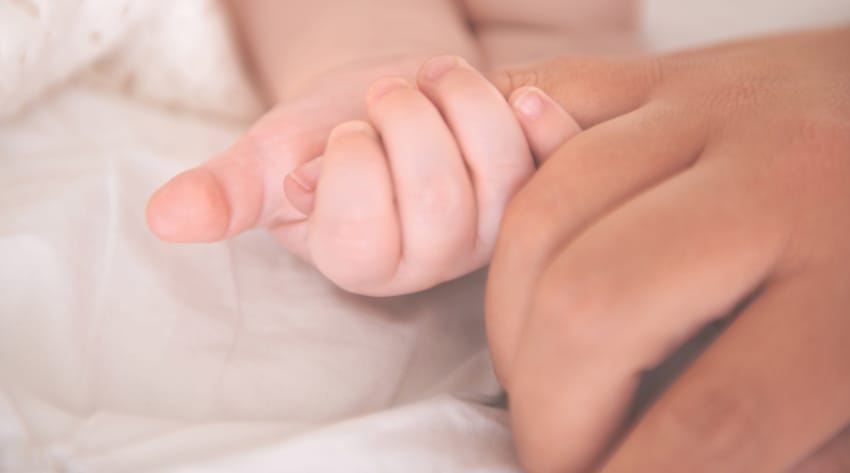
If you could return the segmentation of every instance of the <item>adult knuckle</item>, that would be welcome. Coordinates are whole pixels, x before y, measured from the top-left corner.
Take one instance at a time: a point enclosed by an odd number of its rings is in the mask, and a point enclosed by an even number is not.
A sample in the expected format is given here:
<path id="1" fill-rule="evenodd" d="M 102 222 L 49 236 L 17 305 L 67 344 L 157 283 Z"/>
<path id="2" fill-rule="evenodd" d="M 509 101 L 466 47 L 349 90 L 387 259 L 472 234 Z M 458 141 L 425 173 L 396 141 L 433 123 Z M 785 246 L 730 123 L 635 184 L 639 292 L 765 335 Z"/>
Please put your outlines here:
<path id="1" fill-rule="evenodd" d="M 534 306 L 535 315 L 546 320 L 546 325 L 552 327 L 563 335 L 565 342 L 589 351 L 606 350 L 616 341 L 619 323 L 619 310 L 616 305 L 616 294 L 604 287 L 588 287 L 582 274 L 584 272 L 575 268 L 565 271 L 556 267 L 546 272 L 541 278 L 536 294 Z"/>
<path id="2" fill-rule="evenodd" d="M 502 84 L 501 90 L 509 92 L 522 87 L 531 86 L 542 89 L 550 93 L 562 86 L 564 82 L 574 77 L 580 77 L 584 73 L 588 72 L 596 65 L 602 62 L 601 60 L 581 57 L 561 57 L 534 66 L 504 69 L 498 73 L 498 83 Z"/>
<path id="3" fill-rule="evenodd" d="M 758 459 L 759 417 L 756 400 L 753 395 L 739 390 L 718 387 L 705 390 L 698 396 L 692 397 L 687 401 L 674 402 L 667 411 L 666 421 L 672 432 L 672 437 L 679 447 L 691 452 L 690 458 L 696 471 L 725 471 L 731 473 L 747 471 Z"/>
<path id="4" fill-rule="evenodd" d="M 537 67 L 530 67 L 532 68 L 514 69 L 510 69 L 505 71 L 507 82 L 509 85 L 509 90 L 513 91 L 521 87 L 528 86 L 540 87 L 541 83 L 540 82 L 541 74 Z"/>
<path id="5" fill-rule="evenodd" d="M 588 74 L 595 74 L 604 73 L 611 70 L 611 67 L 616 64 L 620 64 L 619 60 L 608 58 L 581 56 L 572 56 L 570 57 L 564 57 L 554 60 L 551 67 L 561 75 L 576 76 L 580 76 Z"/>
<path id="6" fill-rule="evenodd" d="M 690 88 L 697 96 L 696 100 L 709 109 L 721 111 L 732 116 L 744 114 L 752 114 L 762 102 L 764 98 L 769 96 L 768 85 L 763 79 L 743 71 L 731 69 L 726 64 L 719 64 L 715 66 L 709 63 L 707 67 L 712 80 L 703 80 L 698 75 L 695 77 L 691 76 L 694 82 L 689 83 Z"/>
<path id="7" fill-rule="evenodd" d="M 641 63 L 642 64 L 644 76 L 649 85 L 656 85 L 661 83 L 669 75 L 670 69 L 667 61 L 662 57 L 655 56 L 653 57 L 643 59 Z"/>
<path id="8" fill-rule="evenodd" d="M 846 179 L 850 174 L 850 162 L 847 152 L 850 147 L 850 120 L 843 118 L 810 112 L 787 120 L 783 127 L 785 139 L 785 145 L 768 163 L 789 186 L 797 186 L 790 191 L 809 187 L 818 191 L 811 195 L 820 195 L 828 189 L 839 189 L 840 193 L 847 195 Z"/>
<path id="9" fill-rule="evenodd" d="M 850 147 L 850 119 L 841 116 L 811 113 L 803 115 L 800 119 L 796 134 L 798 149 L 815 159 L 825 159 L 831 161 L 840 156 L 844 162 L 850 162 L 846 157 L 847 151 Z"/>
<path id="10" fill-rule="evenodd" d="M 730 84 L 720 90 L 724 98 L 718 97 L 718 100 L 726 100 L 731 108 L 737 110 L 751 110 L 764 103 L 764 99 L 769 96 L 768 88 L 765 79 L 757 77 L 743 77 L 732 84 Z"/>
<path id="11" fill-rule="evenodd" d="M 555 88 L 559 87 L 564 87 L 564 84 L 571 84 L 578 79 L 586 79 L 591 83 L 595 82 L 593 78 L 600 78 L 615 74 L 620 70 L 616 66 L 621 62 L 607 58 L 577 57 L 567 57 L 555 60 L 550 68 L 554 71 L 553 78 L 557 82 L 546 85 Z"/>

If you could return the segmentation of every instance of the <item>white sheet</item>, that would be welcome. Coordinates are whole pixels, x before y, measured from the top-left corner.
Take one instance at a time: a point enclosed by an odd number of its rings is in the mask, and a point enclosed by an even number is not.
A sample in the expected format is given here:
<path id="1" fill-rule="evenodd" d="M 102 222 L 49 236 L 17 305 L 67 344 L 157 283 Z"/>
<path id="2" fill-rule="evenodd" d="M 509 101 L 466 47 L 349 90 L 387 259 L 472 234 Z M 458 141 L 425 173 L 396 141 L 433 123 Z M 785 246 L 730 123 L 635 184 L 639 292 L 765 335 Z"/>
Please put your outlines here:
<path id="1" fill-rule="evenodd" d="M 499 392 L 488 363 L 481 321 L 482 275 L 476 275 L 424 294 L 384 300 L 358 298 L 338 292 L 314 272 L 285 254 L 263 233 L 252 233 L 223 244 L 175 247 L 157 242 L 143 227 L 143 204 L 154 186 L 177 171 L 223 148 L 245 126 L 196 115 L 180 115 L 77 82 L 63 87 L 24 114 L 0 126 L 0 402 L 0 472 L 40 472 L 411 471 L 516 471 L 505 413 L 497 407 Z M 850 19 L 845 0 L 805 2 L 753 0 L 748 14 L 745 2 L 695 2 L 686 14 L 680 0 L 651 1 L 646 20 L 660 49 L 730 34 L 768 30 L 794 22 Z"/>
<path id="2" fill-rule="evenodd" d="M 143 203 L 155 185 L 178 170 L 222 148 L 240 128 L 149 109 L 103 92 L 73 86 L 0 132 L 0 185 L 4 216 L 0 224 L 0 378 L 6 410 L 17 426 L 4 434 L 2 457 L 6 471 L 44 461 L 86 471 L 116 472 L 170 465 L 267 444 L 286 446 L 277 464 L 313 465 L 323 472 L 332 464 L 355 467 L 351 460 L 320 452 L 338 450 L 340 432 L 358 431 L 362 446 L 376 448 L 404 437 L 392 431 L 424 422 L 447 434 L 434 437 L 432 446 L 460 444 L 448 434 L 471 438 L 463 443 L 467 455 L 506 459 L 510 451 L 502 414 L 478 403 L 495 399 L 499 392 L 490 374 L 480 326 L 480 275 L 445 287 L 430 294 L 383 300 L 360 299 L 339 292 L 308 268 L 280 250 L 268 236 L 257 232 L 220 245 L 174 246 L 157 242 L 143 227 Z M 355 417 L 413 403 L 397 412 L 431 411 L 425 418 Z M 407 455 L 432 450 L 423 437 Z M 459 422 L 481 413 L 475 422 Z M 486 437 L 471 434 L 484 429 Z"/>

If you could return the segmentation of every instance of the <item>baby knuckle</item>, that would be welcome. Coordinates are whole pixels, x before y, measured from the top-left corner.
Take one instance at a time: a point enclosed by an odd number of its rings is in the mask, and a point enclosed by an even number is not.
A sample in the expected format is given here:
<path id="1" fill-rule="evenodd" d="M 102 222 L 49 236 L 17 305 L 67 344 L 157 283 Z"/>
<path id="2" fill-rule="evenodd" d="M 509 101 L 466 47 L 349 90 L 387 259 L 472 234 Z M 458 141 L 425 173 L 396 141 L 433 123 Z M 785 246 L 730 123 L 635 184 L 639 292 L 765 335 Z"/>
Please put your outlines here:
<path id="1" fill-rule="evenodd" d="M 469 100 L 470 98 L 483 97 L 489 98 L 492 92 L 491 83 L 482 77 L 479 72 L 471 69 L 461 68 L 446 76 L 442 80 L 445 86 L 437 89 L 435 92 L 440 95 L 445 103 L 450 103 L 458 101 Z"/>
<path id="2" fill-rule="evenodd" d="M 366 103 L 375 113 L 376 118 L 380 118 L 387 114 L 400 113 L 408 114 L 412 110 L 420 110 L 425 102 L 424 97 L 420 91 L 411 87 L 401 87 L 392 90 Z"/>
<path id="3" fill-rule="evenodd" d="M 268 159 L 270 155 L 269 150 L 275 147 L 277 139 L 265 134 L 252 130 L 243 135 L 233 146 L 229 151 L 229 155 L 233 157 L 233 163 L 243 166 L 254 166 L 263 161 Z M 287 139 L 281 139 L 281 141 L 286 143 Z"/>
<path id="4" fill-rule="evenodd" d="M 440 179 L 424 180 L 418 188 L 407 196 L 418 215 L 428 219 L 435 218 L 445 219 L 462 212 L 467 196 L 462 187 L 457 185 L 452 181 Z"/>
<path id="5" fill-rule="evenodd" d="M 367 221 L 336 221 L 322 226 L 319 232 L 313 233 L 310 237 L 311 254 L 317 269 L 337 285 L 352 292 L 367 293 L 369 289 L 385 282 L 393 274 L 398 263 L 398 253 L 395 247 L 367 230 L 379 226 Z"/>
<path id="6" fill-rule="evenodd" d="M 351 256 L 355 257 L 371 249 L 372 243 L 368 233 L 364 231 L 374 224 L 371 219 L 339 219 L 334 221 L 326 222 L 322 225 L 320 234 L 312 236 L 314 239 L 320 241 L 326 246 L 330 248 L 338 248 L 340 253 L 345 254 L 351 252 Z"/>

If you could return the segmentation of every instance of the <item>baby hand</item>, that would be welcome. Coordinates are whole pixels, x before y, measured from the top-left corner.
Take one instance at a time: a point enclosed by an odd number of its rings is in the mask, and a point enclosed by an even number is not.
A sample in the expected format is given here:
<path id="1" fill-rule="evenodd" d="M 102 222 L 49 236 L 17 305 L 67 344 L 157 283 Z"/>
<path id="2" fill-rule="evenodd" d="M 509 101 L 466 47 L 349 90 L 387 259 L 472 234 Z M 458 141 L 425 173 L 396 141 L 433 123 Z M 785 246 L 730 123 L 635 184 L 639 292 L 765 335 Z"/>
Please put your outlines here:
<path id="1" fill-rule="evenodd" d="M 461 276 L 484 266 L 490 258 L 505 206 L 512 195 L 536 171 L 532 154 L 544 157 L 578 131 L 578 125 L 558 105 L 534 89 L 519 89 L 512 98 L 513 110 L 495 87 L 464 61 L 452 55 L 430 59 L 419 72 L 416 87 L 401 78 L 384 78 L 373 84 L 366 99 L 369 121 L 350 121 L 336 127 L 331 133 L 322 157 L 302 165 L 283 181 L 288 201 L 307 216 L 306 243 L 310 259 L 323 274 L 346 290 L 369 295 L 390 295 L 419 291 Z"/>
<path id="2" fill-rule="evenodd" d="M 379 77 L 395 74 L 413 77 L 425 59 L 411 56 L 383 60 L 370 60 L 329 71 L 303 84 L 258 121 L 228 149 L 219 155 L 176 176 L 166 183 L 151 197 L 147 210 L 148 225 L 156 236 L 168 242 L 192 243 L 220 241 L 254 228 L 265 228 L 292 252 L 309 260 L 306 243 L 306 221 L 303 214 L 293 207 L 284 195 L 282 181 L 295 168 L 321 154 L 332 128 L 342 122 L 366 117 L 363 98 L 370 84 Z"/>

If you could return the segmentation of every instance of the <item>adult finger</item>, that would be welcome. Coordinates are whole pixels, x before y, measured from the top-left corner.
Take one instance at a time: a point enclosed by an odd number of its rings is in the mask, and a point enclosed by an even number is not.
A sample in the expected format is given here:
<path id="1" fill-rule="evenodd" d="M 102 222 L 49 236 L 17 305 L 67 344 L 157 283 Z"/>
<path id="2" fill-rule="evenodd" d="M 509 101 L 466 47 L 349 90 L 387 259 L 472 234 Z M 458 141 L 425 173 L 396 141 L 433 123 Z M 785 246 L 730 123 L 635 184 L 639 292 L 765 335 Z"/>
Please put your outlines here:
<path id="1" fill-rule="evenodd" d="M 513 92 L 509 100 L 516 114 L 537 163 L 541 164 L 545 161 L 563 144 L 568 140 L 578 134 L 581 130 L 574 118 L 569 115 L 559 104 L 541 90 L 534 87 L 522 87 Z"/>
<path id="2" fill-rule="evenodd" d="M 805 273 L 774 282 L 652 407 L 602 470 L 603 473 L 673 471 L 706 472 L 785 472 L 839 432 L 850 420 L 850 320 L 846 315 L 850 302 L 850 279 L 845 268 L 832 265 L 805 269 Z"/>
<path id="3" fill-rule="evenodd" d="M 522 322 L 529 309 L 534 287 L 541 271 L 559 248 L 593 222 L 634 196 L 688 167 L 696 158 L 703 145 L 705 132 L 699 120 L 681 117 L 682 112 L 657 103 L 583 132 L 571 139 L 548 160 L 509 204 L 491 265 L 486 301 L 487 331 L 496 370 L 502 382 L 506 383 Z M 681 123 L 681 129 L 676 133 L 669 133 L 669 123 Z"/>
<path id="4" fill-rule="evenodd" d="M 599 221 L 558 252 L 541 277 L 519 341 L 507 388 L 510 398 L 517 443 L 522 457 L 540 471 L 582 471 L 594 461 L 622 421 L 642 371 L 655 366 L 708 322 L 728 312 L 759 285 L 778 258 L 784 242 L 780 220 L 765 214 L 761 219 L 743 219 L 765 204 L 763 195 L 750 196 L 745 177 L 730 172 L 729 160 L 702 163 L 627 203 Z M 551 439 L 570 439 L 559 444 Z"/>
<path id="5" fill-rule="evenodd" d="M 491 79 L 506 97 L 510 97 L 517 89 L 530 86 L 541 89 L 562 105 L 569 114 L 574 117 L 582 129 L 587 129 L 597 124 L 637 109 L 643 105 L 662 78 L 663 58 L 595 58 L 572 57 L 556 59 L 541 64 L 499 71 Z"/>

